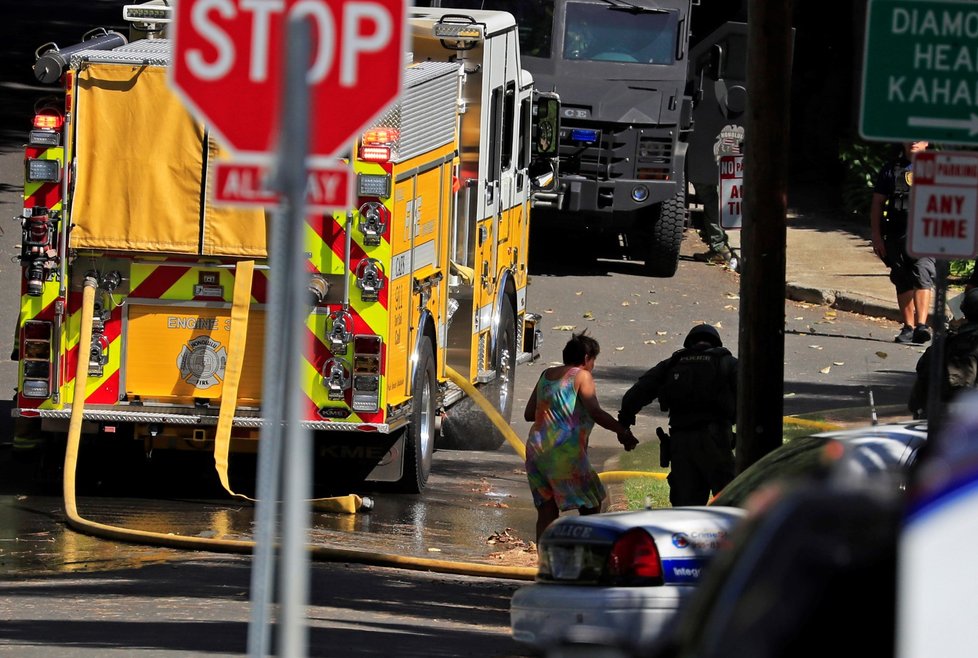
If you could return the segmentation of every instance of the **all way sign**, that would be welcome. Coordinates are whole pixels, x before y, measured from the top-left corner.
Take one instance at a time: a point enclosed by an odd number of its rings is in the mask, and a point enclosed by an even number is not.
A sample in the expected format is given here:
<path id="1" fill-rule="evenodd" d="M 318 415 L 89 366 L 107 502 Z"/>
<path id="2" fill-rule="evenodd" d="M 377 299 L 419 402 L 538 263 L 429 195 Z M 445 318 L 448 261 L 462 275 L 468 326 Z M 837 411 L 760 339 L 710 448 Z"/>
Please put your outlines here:
<path id="1" fill-rule="evenodd" d="M 911 188 L 911 206 L 907 250 L 914 257 L 932 257 L 945 259 L 972 258 L 978 254 L 978 178 L 978 152 L 925 152 L 913 154 L 913 184 Z"/>
<path id="2" fill-rule="evenodd" d="M 213 200 L 217 203 L 236 205 L 276 206 L 279 201 L 279 195 L 270 189 L 270 170 L 266 165 L 254 163 L 216 162 L 214 168 Z M 307 170 L 306 189 L 306 209 L 313 212 L 328 212 L 335 208 L 344 208 L 350 206 L 352 196 L 352 179 L 349 168 L 337 165 L 336 167 L 315 167 Z"/>

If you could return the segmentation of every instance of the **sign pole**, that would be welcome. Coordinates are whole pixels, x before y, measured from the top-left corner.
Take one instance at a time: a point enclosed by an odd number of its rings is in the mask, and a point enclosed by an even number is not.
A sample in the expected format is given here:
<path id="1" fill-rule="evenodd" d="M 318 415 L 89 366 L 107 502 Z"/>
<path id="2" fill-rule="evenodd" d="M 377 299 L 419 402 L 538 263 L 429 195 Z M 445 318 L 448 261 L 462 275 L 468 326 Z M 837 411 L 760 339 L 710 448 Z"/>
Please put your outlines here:
<path id="1" fill-rule="evenodd" d="M 310 96 L 306 73 L 312 42 L 311 24 L 306 16 L 289 18 L 287 33 L 285 103 L 282 114 L 280 154 L 277 171 L 276 188 L 280 190 L 285 200 L 285 212 L 282 218 L 287 227 L 290 256 L 286 268 L 290 287 L 287 312 L 284 317 L 288 340 L 284 351 L 286 370 L 282 379 L 288 393 L 284 460 L 282 564 L 279 579 L 282 610 L 279 656 L 307 656 L 308 642 L 304 623 L 308 598 L 310 560 L 307 547 L 310 512 L 312 456 L 310 433 L 299 421 L 302 417 L 302 350 L 307 303 L 308 276 L 306 272 L 304 249 L 305 199 L 307 145 L 309 141 L 309 116 Z M 266 371 L 275 367 L 265 364 Z"/>
<path id="2" fill-rule="evenodd" d="M 309 515 L 311 449 L 308 431 L 297 422 L 302 413 L 296 391 L 301 390 L 301 342 L 307 287 L 305 278 L 303 240 L 306 159 L 309 128 L 309 93 L 304 70 L 312 40 L 309 22 L 299 18 L 288 23 L 284 111 L 281 116 L 281 140 L 274 188 L 281 193 L 283 204 L 276 211 L 271 230 L 270 267 L 270 298 L 266 317 L 263 375 L 263 423 L 260 436 L 257 480 L 256 543 L 253 559 L 248 654 L 254 658 L 269 656 L 270 632 L 269 613 L 274 572 L 275 533 L 282 468 L 286 476 L 282 496 L 282 547 L 279 589 L 281 599 L 279 656 L 305 656 L 308 650 L 303 623 L 308 595 L 309 557 L 306 549 Z"/>

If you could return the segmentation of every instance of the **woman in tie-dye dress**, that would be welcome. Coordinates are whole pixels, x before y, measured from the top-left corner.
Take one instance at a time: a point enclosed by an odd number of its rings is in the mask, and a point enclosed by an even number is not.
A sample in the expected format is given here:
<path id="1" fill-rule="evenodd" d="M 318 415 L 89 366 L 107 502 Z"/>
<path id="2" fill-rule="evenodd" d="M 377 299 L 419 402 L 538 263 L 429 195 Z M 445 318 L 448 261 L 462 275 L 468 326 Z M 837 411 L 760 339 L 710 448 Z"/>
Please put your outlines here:
<path id="1" fill-rule="evenodd" d="M 537 542 L 547 526 L 557 518 L 561 512 L 576 509 L 583 515 L 597 513 L 606 494 L 604 488 L 587 455 L 588 438 L 595 423 L 617 434 L 619 442 L 629 451 L 638 443 L 630 431 L 599 406 L 592 371 L 600 349 L 597 341 L 583 333 L 573 335 L 563 350 L 563 366 L 549 368 L 542 373 L 527 404 L 524 419 L 533 422 L 526 445 L 526 471 L 538 515 L 536 527 Z"/>

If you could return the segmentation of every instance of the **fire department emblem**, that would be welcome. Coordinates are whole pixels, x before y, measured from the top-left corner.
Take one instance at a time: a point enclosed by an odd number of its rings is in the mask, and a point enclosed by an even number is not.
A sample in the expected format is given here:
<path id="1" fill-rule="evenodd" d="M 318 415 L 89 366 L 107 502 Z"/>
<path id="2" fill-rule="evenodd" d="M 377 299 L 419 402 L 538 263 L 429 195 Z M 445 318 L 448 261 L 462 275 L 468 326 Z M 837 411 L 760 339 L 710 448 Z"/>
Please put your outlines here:
<path id="1" fill-rule="evenodd" d="M 913 173 L 910 169 L 906 169 L 904 173 L 905 181 L 908 187 L 912 187 L 913 183 Z"/>
<path id="2" fill-rule="evenodd" d="M 205 389 L 219 384 L 224 378 L 227 361 L 227 353 L 225 348 L 218 342 L 206 336 L 200 336 L 189 341 L 182 349 L 176 360 L 183 380 L 199 389 Z"/>

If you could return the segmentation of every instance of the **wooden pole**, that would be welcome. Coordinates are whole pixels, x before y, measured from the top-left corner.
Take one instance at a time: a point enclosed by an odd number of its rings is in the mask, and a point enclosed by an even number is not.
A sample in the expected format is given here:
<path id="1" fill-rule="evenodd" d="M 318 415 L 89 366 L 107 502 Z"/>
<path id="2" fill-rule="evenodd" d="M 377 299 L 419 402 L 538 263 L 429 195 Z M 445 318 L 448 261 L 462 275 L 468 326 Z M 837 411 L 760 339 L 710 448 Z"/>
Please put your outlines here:
<path id="1" fill-rule="evenodd" d="M 750 98 L 745 131 L 744 220 L 740 297 L 738 407 L 736 462 L 738 473 L 782 443 L 784 335 L 784 312 L 789 111 L 792 46 L 791 16 L 793 3 L 749 0 L 747 81 Z"/>

